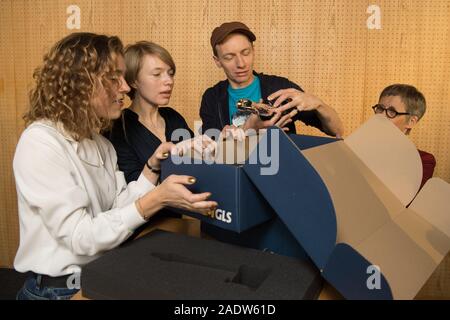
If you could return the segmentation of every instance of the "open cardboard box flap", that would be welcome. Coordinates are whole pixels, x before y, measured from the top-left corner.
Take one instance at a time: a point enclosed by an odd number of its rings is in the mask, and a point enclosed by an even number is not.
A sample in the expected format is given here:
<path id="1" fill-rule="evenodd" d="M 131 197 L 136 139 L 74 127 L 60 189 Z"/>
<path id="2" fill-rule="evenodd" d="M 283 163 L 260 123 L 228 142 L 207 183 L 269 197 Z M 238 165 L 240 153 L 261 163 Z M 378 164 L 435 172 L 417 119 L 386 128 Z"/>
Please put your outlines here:
<path id="1" fill-rule="evenodd" d="M 280 147 L 279 172 L 275 175 L 260 175 L 260 164 L 245 163 L 244 170 L 294 236 L 304 248 L 329 282 L 345 297 L 351 299 L 410 299 L 414 297 L 450 249 L 450 185 L 438 178 L 430 179 L 416 197 L 422 175 L 421 161 L 414 144 L 383 116 L 374 116 L 344 141 L 338 141 L 303 150 L 281 130 L 273 129 L 267 131 L 268 136 L 279 136 Z M 261 140 L 261 144 L 273 142 L 270 138 Z"/>

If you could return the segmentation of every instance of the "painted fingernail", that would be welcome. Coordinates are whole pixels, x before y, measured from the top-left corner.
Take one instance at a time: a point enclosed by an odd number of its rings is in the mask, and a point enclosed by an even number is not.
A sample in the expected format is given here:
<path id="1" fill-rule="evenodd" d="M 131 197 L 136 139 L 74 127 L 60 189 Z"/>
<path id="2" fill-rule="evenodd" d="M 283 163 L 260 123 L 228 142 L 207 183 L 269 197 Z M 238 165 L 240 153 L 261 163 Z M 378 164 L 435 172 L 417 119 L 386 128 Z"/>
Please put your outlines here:
<path id="1" fill-rule="evenodd" d="M 210 211 L 209 210 L 205 212 L 201 212 L 202 215 L 205 216 L 210 217 Z"/>
<path id="2" fill-rule="evenodd" d="M 169 157 L 169 152 L 166 152 L 162 154 L 162 157 L 165 158 Z"/>
<path id="3" fill-rule="evenodd" d="M 189 183 L 192 184 L 196 183 L 196 179 L 194 177 L 190 177 L 188 180 Z"/>
<path id="4" fill-rule="evenodd" d="M 218 207 L 214 207 L 209 210 L 209 214 L 211 218 L 214 218 L 215 212 L 217 208 Z"/>

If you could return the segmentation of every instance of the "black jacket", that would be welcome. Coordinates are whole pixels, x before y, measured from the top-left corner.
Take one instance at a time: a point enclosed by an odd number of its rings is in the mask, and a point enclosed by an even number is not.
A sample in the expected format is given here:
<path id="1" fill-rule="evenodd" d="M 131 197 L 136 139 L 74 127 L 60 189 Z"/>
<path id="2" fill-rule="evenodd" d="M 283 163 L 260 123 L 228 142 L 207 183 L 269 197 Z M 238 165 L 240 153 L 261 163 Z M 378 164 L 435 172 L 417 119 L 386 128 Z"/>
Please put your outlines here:
<path id="1" fill-rule="evenodd" d="M 146 163 L 161 143 L 160 139 L 147 129 L 144 125 L 139 122 L 138 115 L 130 109 L 125 109 L 122 114 L 122 117 L 114 121 L 111 131 L 104 133 L 105 137 L 109 139 L 113 145 L 117 153 L 119 169 L 124 172 L 127 183 L 137 180 Z M 161 116 L 164 118 L 166 127 L 165 131 L 166 141 L 171 141 L 176 143 L 180 140 L 172 140 L 172 133 L 177 129 L 181 128 L 186 129 L 189 133 L 190 137 L 193 137 L 193 133 L 182 116 L 176 111 L 169 107 L 160 107 L 158 110 Z"/>
<path id="2" fill-rule="evenodd" d="M 228 93 L 227 89 L 229 84 L 228 80 L 224 80 L 219 82 L 214 86 L 206 90 L 202 98 L 200 110 L 200 116 L 203 122 L 202 129 L 202 133 L 211 128 L 222 130 L 225 126 L 230 124 L 229 116 Z M 262 98 L 266 100 L 269 95 L 281 89 L 293 88 L 298 90 L 303 91 L 298 85 L 290 81 L 286 78 L 272 75 L 266 75 L 262 73 L 253 73 L 259 77 L 260 81 Z M 313 126 L 323 131 L 322 125 L 316 111 L 304 111 L 299 113 L 295 116 L 294 121 L 288 124 L 289 133 L 296 133 L 295 125 L 295 121 L 299 120 L 310 126 Z"/>

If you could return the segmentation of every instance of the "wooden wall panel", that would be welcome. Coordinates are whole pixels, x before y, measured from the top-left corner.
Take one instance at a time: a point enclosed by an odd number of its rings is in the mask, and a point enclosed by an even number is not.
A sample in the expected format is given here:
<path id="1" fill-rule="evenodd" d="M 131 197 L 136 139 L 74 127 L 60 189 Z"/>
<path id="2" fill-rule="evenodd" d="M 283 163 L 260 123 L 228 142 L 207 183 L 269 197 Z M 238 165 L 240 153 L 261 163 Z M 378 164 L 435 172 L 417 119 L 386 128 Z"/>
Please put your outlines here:
<path id="1" fill-rule="evenodd" d="M 377 102 L 379 91 L 393 82 L 406 82 L 416 86 L 427 96 L 428 108 L 425 117 L 412 132 L 411 138 L 419 148 L 434 153 L 438 162 L 435 175 L 450 182 L 450 87 L 450 0 L 431 0 L 427 2 L 416 0 L 232 0 L 228 1 L 212 0 L 112 0 L 36 0 L 1 0 L 0 5 L 0 140 L 1 144 L 0 179 L 0 266 L 11 266 L 18 243 L 18 226 L 16 196 L 11 164 L 16 143 L 23 128 L 22 115 L 27 107 L 27 94 L 32 82 L 32 71 L 41 63 L 43 54 L 60 38 L 73 31 L 86 31 L 119 35 L 125 44 L 145 39 L 154 41 L 166 47 L 172 54 L 177 65 L 176 84 L 171 104 L 184 115 L 191 126 L 199 119 L 198 112 L 201 96 L 204 90 L 224 78 L 223 73 L 213 62 L 209 39 L 212 29 L 224 21 L 242 20 L 257 34 L 255 70 L 267 73 L 283 75 L 296 82 L 307 91 L 317 95 L 337 109 L 349 134 L 372 115 L 371 106 Z M 66 28 L 67 8 L 75 4 L 81 9 L 81 30 L 70 30 Z M 378 5 L 381 10 L 381 30 L 369 30 L 366 23 L 370 13 L 366 12 L 370 5 Z M 320 134 L 316 129 L 299 126 L 300 131 L 307 134 Z"/>
<path id="2" fill-rule="evenodd" d="M 11 45 L 6 46 L 5 44 L 12 44 L 14 39 L 12 28 L 3 28 L 7 24 L 12 25 L 14 19 L 11 15 L 12 5 L 8 2 L 0 2 L 0 21 L 2 29 L 0 36 L 0 117 L 1 124 L 0 129 L 0 148 L 1 152 L 0 169 L 0 260 L 0 266 L 11 265 L 17 247 L 18 239 L 18 229 L 17 208 L 14 183 L 11 166 L 14 149 L 17 142 L 17 129 L 16 115 L 17 111 L 16 104 L 16 100 L 14 58 L 14 51 Z"/>

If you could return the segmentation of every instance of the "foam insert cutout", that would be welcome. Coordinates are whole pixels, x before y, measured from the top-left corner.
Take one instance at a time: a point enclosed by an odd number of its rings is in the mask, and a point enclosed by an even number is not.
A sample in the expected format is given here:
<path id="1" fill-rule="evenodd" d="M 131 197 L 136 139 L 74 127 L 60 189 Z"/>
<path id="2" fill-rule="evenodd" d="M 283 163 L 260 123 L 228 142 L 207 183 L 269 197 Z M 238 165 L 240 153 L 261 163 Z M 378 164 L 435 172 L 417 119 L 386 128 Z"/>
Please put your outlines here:
<path id="1" fill-rule="evenodd" d="M 319 272 L 311 262 L 246 248 L 239 247 L 212 240 L 200 239 L 178 234 L 157 230 L 139 239 L 111 251 L 84 267 L 82 273 L 82 290 L 85 297 L 91 299 L 185 299 L 193 300 L 226 299 L 262 300 L 269 299 L 317 299 L 322 287 L 322 279 Z"/>

